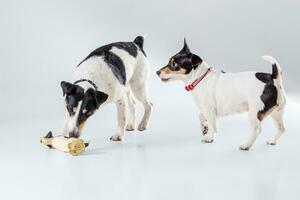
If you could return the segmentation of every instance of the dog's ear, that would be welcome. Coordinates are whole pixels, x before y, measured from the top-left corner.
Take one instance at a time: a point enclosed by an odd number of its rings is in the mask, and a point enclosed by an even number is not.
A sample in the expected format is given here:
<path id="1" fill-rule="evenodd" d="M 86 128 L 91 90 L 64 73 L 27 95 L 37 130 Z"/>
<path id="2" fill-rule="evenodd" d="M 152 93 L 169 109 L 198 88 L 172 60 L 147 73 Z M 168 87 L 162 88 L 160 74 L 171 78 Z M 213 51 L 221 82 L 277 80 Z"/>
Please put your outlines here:
<path id="1" fill-rule="evenodd" d="M 185 53 L 188 54 L 190 53 L 190 50 L 187 44 L 186 39 L 185 37 L 184 40 L 184 45 L 182 50 L 180 51 Z"/>
<path id="2" fill-rule="evenodd" d="M 62 80 L 60 84 L 63 92 L 63 96 L 65 96 L 67 93 L 68 95 L 76 92 L 76 86 L 68 82 L 63 81 Z"/>
<path id="3" fill-rule="evenodd" d="M 194 54 L 191 54 L 191 63 L 193 68 L 195 69 L 202 63 L 202 59 L 198 56 Z"/>
<path id="4" fill-rule="evenodd" d="M 109 96 L 105 93 L 100 91 L 97 91 L 93 90 L 93 93 L 96 104 L 96 108 L 98 109 L 100 105 L 106 101 L 108 97 Z"/>
<path id="5" fill-rule="evenodd" d="M 52 138 L 53 136 L 52 132 L 50 130 L 47 135 L 46 134 L 45 138 Z"/>

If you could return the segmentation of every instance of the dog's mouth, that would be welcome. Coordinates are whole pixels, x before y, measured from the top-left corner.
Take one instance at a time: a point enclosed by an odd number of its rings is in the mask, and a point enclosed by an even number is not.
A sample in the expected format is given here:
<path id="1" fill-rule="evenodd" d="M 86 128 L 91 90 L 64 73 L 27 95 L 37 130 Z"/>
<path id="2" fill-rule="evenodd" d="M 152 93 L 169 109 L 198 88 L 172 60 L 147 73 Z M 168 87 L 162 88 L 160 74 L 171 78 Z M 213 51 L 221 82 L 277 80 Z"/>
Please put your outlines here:
<path id="1" fill-rule="evenodd" d="M 169 78 L 162 78 L 160 79 L 164 82 L 167 82 L 171 79 Z"/>

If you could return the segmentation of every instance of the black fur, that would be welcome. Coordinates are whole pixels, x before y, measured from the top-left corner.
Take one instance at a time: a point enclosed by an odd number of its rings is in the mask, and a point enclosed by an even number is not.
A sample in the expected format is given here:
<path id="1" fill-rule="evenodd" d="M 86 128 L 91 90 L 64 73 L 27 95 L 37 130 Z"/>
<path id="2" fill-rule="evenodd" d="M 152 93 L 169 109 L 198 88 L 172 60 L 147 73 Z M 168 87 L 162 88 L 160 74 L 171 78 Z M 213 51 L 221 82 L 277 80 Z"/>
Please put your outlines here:
<path id="1" fill-rule="evenodd" d="M 138 49 L 137 46 L 139 47 L 141 51 L 145 54 L 142 47 L 143 47 L 143 38 L 139 35 L 135 40 L 134 42 L 119 42 L 108 44 L 98 48 L 90 53 L 84 60 L 79 63 L 77 67 L 78 67 L 85 61 L 90 58 L 94 56 L 103 56 L 105 61 L 109 66 L 114 74 L 120 82 L 121 84 L 125 85 L 126 81 L 126 76 L 125 67 L 123 61 L 116 55 L 110 51 L 113 47 L 115 47 L 123 50 L 129 53 L 131 56 L 136 57 L 138 53 Z"/>
<path id="2" fill-rule="evenodd" d="M 266 73 L 258 72 L 260 73 L 256 73 L 255 75 L 257 79 L 265 83 L 273 83 L 273 79 L 271 74 L 267 73 Z"/>
<path id="3" fill-rule="evenodd" d="M 272 78 L 275 79 L 278 77 L 278 72 L 279 74 L 277 66 L 275 65 L 277 64 L 273 64 L 272 67 Z"/>
<path id="4" fill-rule="evenodd" d="M 85 92 L 84 91 L 80 86 L 65 82 L 62 82 L 62 87 L 64 92 L 65 85 L 69 85 L 66 87 L 72 87 L 76 86 L 81 88 L 83 93 L 81 95 L 81 89 L 79 93 L 78 90 L 73 90 L 77 92 L 69 94 L 66 95 L 66 107 L 70 116 L 75 115 L 74 108 L 79 109 L 80 109 L 77 122 L 77 126 L 79 126 L 85 122 L 89 117 L 95 113 L 95 112 L 100 106 L 103 103 L 107 100 L 108 96 L 106 93 L 90 88 Z M 68 136 L 78 138 L 80 133 L 76 132 L 71 132 Z M 81 100 L 82 102 L 80 108 L 78 107 L 78 105 Z"/>
<path id="5" fill-rule="evenodd" d="M 256 73 L 255 75 L 257 79 L 265 83 L 265 87 L 261 96 L 260 97 L 263 102 L 265 106 L 263 110 L 258 112 L 257 115 L 258 119 L 261 120 L 262 120 L 265 114 L 272 108 L 277 105 L 277 101 L 278 93 L 277 89 L 274 84 L 273 76 L 273 72 L 272 74 L 266 73 Z"/>
<path id="6" fill-rule="evenodd" d="M 52 138 L 53 136 L 52 132 L 50 130 L 45 137 L 46 138 Z"/>
<path id="7" fill-rule="evenodd" d="M 125 85 L 126 83 L 126 74 L 125 67 L 123 62 L 118 56 L 111 52 L 107 52 L 104 56 L 104 60 L 108 65 L 114 74 L 121 84 Z"/>
<path id="8" fill-rule="evenodd" d="M 138 51 L 141 51 L 146 57 L 146 55 L 143 49 L 144 38 L 141 36 L 137 36 L 133 42 L 118 42 L 105 45 L 96 49 L 89 54 L 84 60 L 79 63 L 77 67 L 78 67 L 85 61 L 90 58 L 94 56 L 103 56 L 105 61 L 109 66 L 111 69 L 113 73 L 120 82 L 121 84 L 125 85 L 126 83 L 126 73 L 124 64 L 122 60 L 115 54 L 110 51 L 113 47 L 115 47 L 121 49 L 125 51 L 129 54 L 134 57 L 136 57 L 138 53 Z"/>
<path id="9" fill-rule="evenodd" d="M 84 89 L 77 85 L 62 81 L 61 84 L 64 94 L 66 94 L 65 103 L 66 101 L 66 106 L 70 116 L 74 115 L 75 113 L 73 109 L 78 107 L 78 103 L 82 100 L 82 104 L 80 109 L 78 124 L 80 124 L 85 121 L 89 117 L 98 109 L 101 104 L 107 100 L 108 96 L 107 94 L 100 91 L 97 91 L 91 88 L 89 88 L 84 94 Z M 86 113 L 82 113 L 83 109 L 88 111 Z M 72 92 L 66 92 L 66 90 L 69 90 Z M 75 89 L 70 90 L 70 88 L 77 88 Z"/>
<path id="10" fill-rule="evenodd" d="M 141 36 L 137 36 L 134 41 L 134 42 L 140 49 L 145 56 L 146 56 L 146 55 L 143 49 L 144 38 Z"/>
<path id="11" fill-rule="evenodd" d="M 82 101 L 82 104 L 80 109 L 78 118 L 77 125 L 79 125 L 86 121 L 100 106 L 103 103 L 107 100 L 108 96 L 107 94 L 100 91 L 96 91 L 96 90 L 90 88 L 85 92 L 84 97 Z M 86 111 L 84 114 L 83 111 L 86 110 Z"/>
<path id="12" fill-rule="evenodd" d="M 137 48 L 134 44 L 133 42 L 115 42 L 117 43 L 113 43 L 102 46 L 96 49 L 89 54 L 83 61 L 78 64 L 78 66 L 85 61 L 90 58 L 94 56 L 105 56 L 106 52 L 107 53 L 114 47 L 125 50 L 126 51 L 132 56 L 135 57 L 137 56 Z"/>
<path id="13" fill-rule="evenodd" d="M 203 62 L 201 58 L 198 56 L 190 52 L 190 50 L 187 44 L 185 38 L 184 40 L 184 45 L 182 50 L 170 59 L 168 66 L 172 71 L 177 71 L 181 69 L 182 68 L 186 70 L 186 74 L 190 73 L 191 69 L 195 69 Z"/>
<path id="14" fill-rule="evenodd" d="M 64 81 L 63 82 L 62 80 L 61 85 L 63 92 L 64 97 L 66 95 L 65 101 L 66 103 L 66 107 L 68 111 L 70 116 L 74 115 L 75 113 L 73 109 L 74 107 L 75 109 L 78 105 L 78 102 L 82 100 L 84 96 L 84 89 L 81 87 L 77 85 L 72 84 Z"/>

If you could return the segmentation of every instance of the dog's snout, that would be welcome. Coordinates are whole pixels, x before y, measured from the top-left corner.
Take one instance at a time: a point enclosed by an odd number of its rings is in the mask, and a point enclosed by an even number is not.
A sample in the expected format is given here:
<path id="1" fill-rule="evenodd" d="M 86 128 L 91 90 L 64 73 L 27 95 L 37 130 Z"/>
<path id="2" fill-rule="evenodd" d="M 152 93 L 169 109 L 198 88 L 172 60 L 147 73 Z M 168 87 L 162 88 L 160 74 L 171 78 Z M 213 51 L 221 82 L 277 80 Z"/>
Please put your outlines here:
<path id="1" fill-rule="evenodd" d="M 159 76 L 161 73 L 161 71 L 159 70 L 155 73 Z"/>
<path id="2" fill-rule="evenodd" d="M 79 133 L 74 131 L 73 131 L 69 133 L 69 137 L 78 138 L 79 138 Z"/>

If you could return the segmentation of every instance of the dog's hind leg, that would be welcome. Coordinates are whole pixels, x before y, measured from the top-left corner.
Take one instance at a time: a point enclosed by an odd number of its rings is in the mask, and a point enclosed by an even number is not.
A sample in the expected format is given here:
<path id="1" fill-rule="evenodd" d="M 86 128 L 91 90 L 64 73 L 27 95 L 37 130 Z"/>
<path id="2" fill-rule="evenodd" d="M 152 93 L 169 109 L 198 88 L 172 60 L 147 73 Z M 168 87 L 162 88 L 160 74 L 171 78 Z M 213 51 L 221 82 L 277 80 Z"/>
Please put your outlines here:
<path id="1" fill-rule="evenodd" d="M 143 104 L 144 108 L 144 114 L 142 119 L 140 123 L 139 122 L 138 130 L 140 131 L 144 131 L 147 127 L 152 110 L 153 105 L 149 99 L 148 92 L 148 90 L 146 80 L 142 79 L 136 79 L 138 80 L 134 80 L 131 84 L 131 88 L 133 93 L 137 100 Z"/>
<path id="2" fill-rule="evenodd" d="M 261 132 L 261 121 L 258 119 L 257 114 L 258 112 L 253 110 L 252 112 L 250 109 L 249 114 L 249 118 L 250 124 L 252 131 L 250 136 L 247 142 L 241 145 L 240 144 L 240 149 L 243 150 L 249 150 L 255 141 L 257 137 Z"/>
<path id="3" fill-rule="evenodd" d="M 267 142 L 267 144 L 271 145 L 275 145 L 277 142 L 277 141 L 283 133 L 284 133 L 285 129 L 283 121 L 283 118 L 284 108 L 280 109 L 279 111 L 275 109 L 271 114 L 271 116 L 276 126 L 277 131 L 275 135 L 270 139 Z"/>
<path id="4" fill-rule="evenodd" d="M 134 104 L 136 104 L 134 98 L 133 100 L 132 92 L 129 90 L 126 95 L 127 99 L 128 110 L 127 114 L 128 112 L 128 118 L 126 128 L 127 131 L 131 131 L 135 130 L 135 124 L 136 118 L 135 120 L 136 112 L 136 107 L 135 109 L 136 105 Z"/>
<path id="5" fill-rule="evenodd" d="M 113 135 L 110 139 L 110 140 L 115 141 L 122 141 L 124 136 L 125 129 L 126 123 L 126 103 L 125 99 L 121 99 L 116 102 L 117 112 L 117 120 L 118 122 L 116 134 Z"/>

